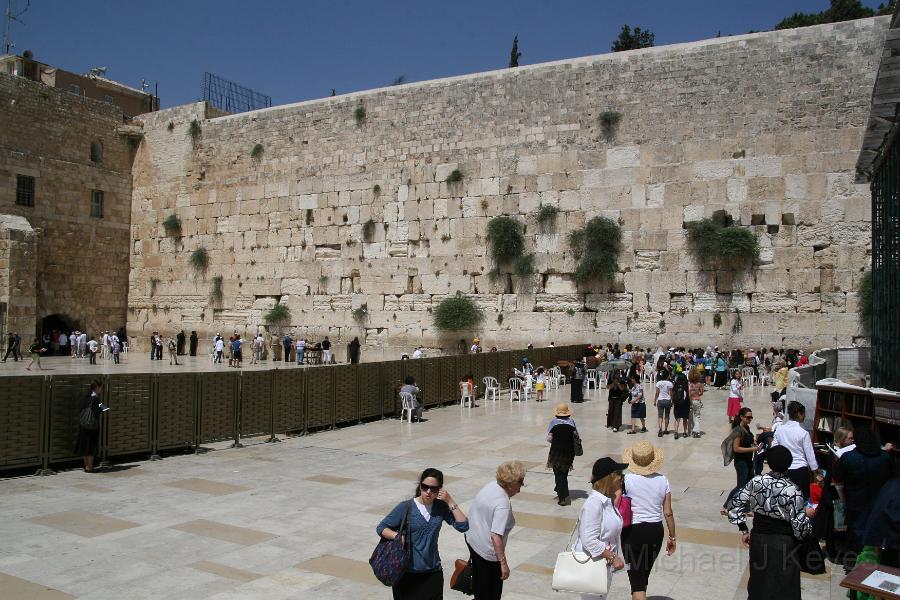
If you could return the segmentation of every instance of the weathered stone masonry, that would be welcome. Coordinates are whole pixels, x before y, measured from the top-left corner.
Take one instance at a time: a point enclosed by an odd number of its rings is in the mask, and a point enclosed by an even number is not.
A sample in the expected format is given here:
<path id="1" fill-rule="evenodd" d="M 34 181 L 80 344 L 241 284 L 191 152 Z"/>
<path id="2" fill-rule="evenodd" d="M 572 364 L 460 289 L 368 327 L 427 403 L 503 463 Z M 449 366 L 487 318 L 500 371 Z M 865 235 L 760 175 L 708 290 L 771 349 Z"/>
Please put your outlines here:
<path id="1" fill-rule="evenodd" d="M 431 308 L 457 290 L 473 295 L 487 312 L 479 332 L 485 344 L 505 347 L 591 339 L 642 343 L 726 343 L 736 335 L 743 343 L 806 346 L 849 342 L 858 334 L 856 289 L 869 254 L 870 204 L 868 189 L 852 179 L 888 17 L 598 56 L 383 89 L 230 116 L 207 118 L 202 103 L 142 116 L 145 136 L 134 162 L 129 333 L 145 337 L 151 330 L 253 331 L 276 300 L 288 303 L 298 332 L 347 340 L 363 333 L 369 346 L 449 345 L 456 336 L 442 336 L 431 327 Z M 720 210 L 755 230 L 763 250 L 759 265 L 747 272 L 715 272 L 686 252 L 684 223 Z M 619 273 L 609 288 L 579 289 L 572 280 L 574 264 L 565 234 L 598 214 L 619 220 L 625 235 Z M 536 253 L 537 274 L 524 280 L 510 275 L 491 282 L 484 229 L 489 218 L 506 212 L 527 223 L 526 247 Z M 601 133 L 597 115 L 610 109 L 623 115 L 616 137 L 608 142 Z M 202 245 L 211 253 L 210 269 L 202 276 L 188 267 L 188 253 Z M 541 203 L 560 207 L 556 224 L 544 232 L 534 220 Z M 160 222 L 174 212 L 184 224 L 181 238 L 166 237 Z M 210 300 L 212 277 L 224 277 L 222 302 Z M 365 304 L 369 315 L 360 325 L 350 310 Z M 193 118 L 203 125 L 196 141 L 187 132 Z M 463 172 L 462 183 L 445 182 L 454 168 Z M 364 223 L 376 223 L 371 241 L 364 240 Z M 353 114 L 359 106 L 366 112 L 360 124 Z M 254 145 L 262 144 L 262 155 L 251 158 Z M 149 280 L 158 280 L 151 298 Z"/>

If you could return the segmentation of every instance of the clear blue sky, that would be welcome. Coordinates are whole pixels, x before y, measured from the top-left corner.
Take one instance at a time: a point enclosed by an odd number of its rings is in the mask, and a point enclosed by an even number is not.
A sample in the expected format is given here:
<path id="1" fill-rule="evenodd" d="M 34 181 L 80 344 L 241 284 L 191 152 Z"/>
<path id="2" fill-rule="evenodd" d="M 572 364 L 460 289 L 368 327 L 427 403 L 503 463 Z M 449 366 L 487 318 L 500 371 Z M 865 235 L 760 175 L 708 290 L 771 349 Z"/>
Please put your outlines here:
<path id="1" fill-rule="evenodd" d="M 660 45 L 773 28 L 780 19 L 794 12 L 816 12 L 827 8 L 828 0 L 645 0 L 641 1 L 491 0 L 194 0 L 141 2 L 134 0 L 31 0 L 31 7 L 13 27 L 14 53 L 32 50 L 36 59 L 74 72 L 87 72 L 91 67 L 107 65 L 109 78 L 137 87 L 142 77 L 158 85 L 164 108 L 200 99 L 202 74 L 207 70 L 271 96 L 275 105 L 327 96 L 334 87 L 338 94 L 384 86 L 402 74 L 411 82 L 507 67 L 513 35 L 518 34 L 523 65 L 608 52 L 623 23 L 651 29 Z M 865 6 L 877 7 L 878 1 L 864 0 Z M 14 0 L 21 9 L 27 0 Z"/>

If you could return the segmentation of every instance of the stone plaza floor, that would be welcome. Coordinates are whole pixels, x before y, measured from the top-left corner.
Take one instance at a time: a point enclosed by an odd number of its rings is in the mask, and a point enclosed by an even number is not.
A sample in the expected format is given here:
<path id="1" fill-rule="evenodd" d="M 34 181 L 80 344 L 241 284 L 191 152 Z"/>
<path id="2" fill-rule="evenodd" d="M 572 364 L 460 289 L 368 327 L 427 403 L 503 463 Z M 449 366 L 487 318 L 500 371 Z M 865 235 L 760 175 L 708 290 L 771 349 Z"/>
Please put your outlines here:
<path id="1" fill-rule="evenodd" d="M 501 461 L 519 459 L 529 467 L 524 490 L 512 500 L 517 522 L 507 546 L 512 573 L 505 586 L 504 599 L 517 600 L 561 597 L 551 590 L 550 581 L 556 554 L 565 548 L 588 487 L 592 460 L 607 455 L 618 457 L 629 444 L 645 439 L 665 449 L 662 471 L 671 481 L 678 542 L 676 554 L 658 559 L 648 590 L 651 599 L 746 598 L 747 552 L 739 546 L 738 530 L 719 515 L 719 506 L 734 483 L 734 468 L 722 466 L 719 444 L 727 432 L 724 391 L 710 390 L 705 397 L 702 439 L 657 438 L 652 420 L 645 435 L 613 433 L 605 429 L 606 390 L 589 392 L 592 401 L 572 407 L 586 447 L 570 477 L 574 503 L 566 508 L 555 504 L 552 472 L 546 470 L 545 433 L 555 402 L 569 398 L 566 385 L 542 403 L 480 400 L 478 408 L 445 407 L 426 411 L 427 422 L 411 424 L 392 419 L 297 437 L 283 437 L 280 444 L 245 438 L 243 449 L 230 449 L 226 443 L 208 445 L 214 451 L 116 465 L 107 472 L 88 474 L 75 469 L 44 477 L 24 476 L 0 478 L 0 597 L 4 600 L 197 599 L 389 599 L 392 593 L 373 578 L 367 561 L 377 540 L 374 527 L 397 502 L 411 495 L 419 472 L 427 466 L 444 470 L 447 488 L 465 511 Z M 830 565 L 827 575 L 802 578 L 804 598 L 843 598 L 842 571 Z M 447 598 L 462 597 L 448 587 L 454 559 L 467 556 L 463 536 L 445 527 L 440 538 Z M 758 424 L 769 420 L 768 391 L 758 387 L 747 395 Z M 83 362 L 63 358 L 44 361 L 51 373 L 85 370 Z M 610 599 L 629 598 L 627 577 L 622 573 L 613 576 Z M 147 370 L 134 359 L 120 369 Z M 10 374 L 12 363 L 5 363 L 0 374 Z M 170 369 L 167 359 L 152 368 Z M 107 373 L 113 365 L 95 367 Z"/>

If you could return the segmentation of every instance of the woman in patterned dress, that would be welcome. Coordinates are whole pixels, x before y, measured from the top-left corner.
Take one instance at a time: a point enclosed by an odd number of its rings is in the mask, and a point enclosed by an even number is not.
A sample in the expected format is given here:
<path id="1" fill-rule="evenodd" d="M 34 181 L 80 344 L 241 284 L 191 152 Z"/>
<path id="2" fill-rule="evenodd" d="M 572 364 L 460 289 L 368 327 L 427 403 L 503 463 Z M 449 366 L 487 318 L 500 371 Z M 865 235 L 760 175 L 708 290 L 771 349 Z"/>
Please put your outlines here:
<path id="1" fill-rule="evenodd" d="M 749 563 L 748 600 L 768 600 L 775 597 L 781 600 L 801 600 L 800 569 L 794 553 L 799 541 L 810 534 L 812 530 L 810 518 L 813 509 L 806 509 L 803 495 L 786 475 L 792 460 L 791 452 L 782 446 L 776 446 L 766 452 L 766 461 L 771 468 L 770 472 L 753 478 L 735 494 L 728 519 L 742 531 L 742 543 L 749 548 Z M 746 516 L 751 511 L 754 516 L 752 533 L 747 529 Z"/>

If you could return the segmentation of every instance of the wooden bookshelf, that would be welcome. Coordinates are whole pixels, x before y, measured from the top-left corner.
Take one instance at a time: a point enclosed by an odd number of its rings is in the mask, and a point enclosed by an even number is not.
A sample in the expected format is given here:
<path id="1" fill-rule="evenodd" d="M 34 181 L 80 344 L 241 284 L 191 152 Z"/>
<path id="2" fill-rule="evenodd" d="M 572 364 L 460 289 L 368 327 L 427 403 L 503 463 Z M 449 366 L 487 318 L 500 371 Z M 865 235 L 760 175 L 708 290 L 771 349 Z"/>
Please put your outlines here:
<path id="1" fill-rule="evenodd" d="M 818 384 L 813 441 L 818 444 L 832 443 L 834 430 L 846 423 L 855 428 L 867 426 L 877 432 L 882 444 L 890 442 L 894 445 L 894 452 L 900 451 L 900 393 L 874 388 L 864 388 L 846 385 Z M 824 418 L 826 426 L 822 427 Z"/>

